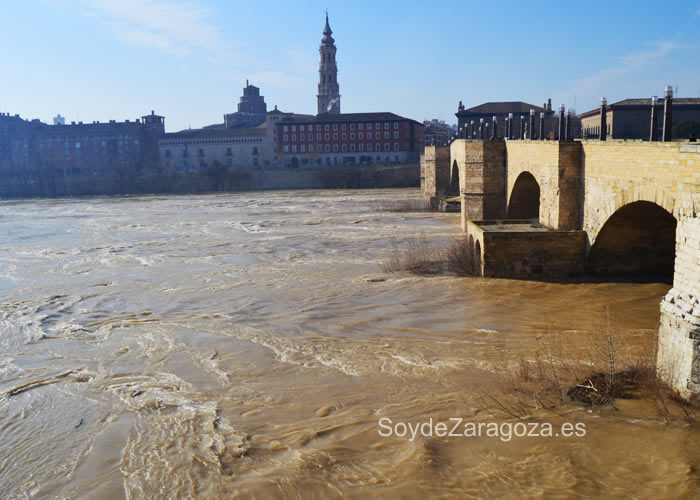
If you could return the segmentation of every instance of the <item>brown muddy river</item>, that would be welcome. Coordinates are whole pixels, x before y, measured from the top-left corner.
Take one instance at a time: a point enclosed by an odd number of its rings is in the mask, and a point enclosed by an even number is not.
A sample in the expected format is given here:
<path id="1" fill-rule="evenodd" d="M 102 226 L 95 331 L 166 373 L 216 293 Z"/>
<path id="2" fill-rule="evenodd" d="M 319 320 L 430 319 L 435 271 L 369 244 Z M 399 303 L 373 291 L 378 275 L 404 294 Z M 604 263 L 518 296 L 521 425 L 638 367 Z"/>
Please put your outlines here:
<path id="1" fill-rule="evenodd" d="M 508 421 L 482 411 L 476 387 L 487 387 L 510 354 L 555 335 L 572 340 L 598 328 L 607 307 L 629 344 L 657 334 L 659 301 L 670 285 L 609 283 L 566 284 L 384 273 L 381 267 L 393 245 L 420 234 L 441 245 L 459 235 L 458 215 L 386 212 L 377 204 L 418 196 L 416 189 L 380 191 L 300 191 L 187 196 L 0 202 L 0 394 L 0 484 L 4 498 L 438 498 L 547 497 L 687 498 L 700 495 L 700 429 L 678 423 L 666 425 L 658 417 L 572 405 L 537 417 L 539 421 L 584 423 L 586 436 L 501 438 L 484 436 L 389 435 L 379 421 L 396 423 Z"/>

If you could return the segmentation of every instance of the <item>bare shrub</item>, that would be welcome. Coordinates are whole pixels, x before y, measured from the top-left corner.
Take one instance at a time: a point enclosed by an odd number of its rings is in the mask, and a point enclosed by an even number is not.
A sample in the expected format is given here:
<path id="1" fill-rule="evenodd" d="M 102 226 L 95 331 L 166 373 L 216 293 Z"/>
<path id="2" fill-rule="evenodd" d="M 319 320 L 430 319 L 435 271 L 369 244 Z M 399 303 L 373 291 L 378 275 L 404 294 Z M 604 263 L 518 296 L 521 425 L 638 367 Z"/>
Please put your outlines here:
<path id="1" fill-rule="evenodd" d="M 430 274 L 437 274 L 443 271 L 444 255 L 443 250 L 437 246 L 430 244 L 424 233 L 417 237 L 406 240 L 406 248 L 399 248 L 396 241 L 392 242 L 392 250 L 385 259 L 382 265 L 384 272 L 390 273 L 394 273 L 403 271 L 421 275 Z"/>
<path id="2" fill-rule="evenodd" d="M 641 399 L 651 402 L 660 418 L 667 422 L 681 420 L 692 423 L 699 407 L 698 401 L 686 401 L 661 380 L 655 370 L 657 336 L 649 336 L 641 347 L 633 347 L 623 342 L 619 332 L 614 331 L 607 314 L 605 322 L 583 345 L 568 337 L 565 343 L 560 335 L 549 335 L 546 343 L 528 356 L 521 356 L 515 363 L 504 360 L 495 376 L 495 388 L 490 390 L 480 389 L 478 399 L 481 409 L 491 413 L 496 412 L 511 418 L 528 418 L 540 409 L 551 409 L 571 401 L 591 405 L 615 405 L 616 399 Z"/>
<path id="3" fill-rule="evenodd" d="M 466 236 L 458 239 L 448 246 L 445 252 L 448 268 L 457 275 L 466 276 L 475 274 L 474 255 L 474 249 L 470 246 Z"/>

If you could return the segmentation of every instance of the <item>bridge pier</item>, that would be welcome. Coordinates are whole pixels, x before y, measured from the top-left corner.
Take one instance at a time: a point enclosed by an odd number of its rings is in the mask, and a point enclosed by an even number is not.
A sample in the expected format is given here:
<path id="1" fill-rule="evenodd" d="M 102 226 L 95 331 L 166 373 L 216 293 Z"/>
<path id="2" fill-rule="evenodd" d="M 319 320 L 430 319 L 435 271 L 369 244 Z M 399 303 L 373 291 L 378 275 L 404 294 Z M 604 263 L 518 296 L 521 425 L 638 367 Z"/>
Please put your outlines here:
<path id="1" fill-rule="evenodd" d="M 450 148 L 447 146 L 433 146 L 425 146 L 424 154 L 421 157 L 421 188 L 426 198 L 432 198 L 446 194 L 450 185 Z"/>
<path id="2" fill-rule="evenodd" d="M 450 145 L 450 152 L 451 160 L 456 163 L 459 169 L 459 177 L 462 229 L 466 231 L 468 220 L 479 220 L 500 219 L 505 217 L 505 195 L 506 183 L 505 164 L 506 147 L 504 141 L 488 141 L 456 140 Z"/>
<path id="3" fill-rule="evenodd" d="M 693 213 L 691 217 L 681 217 L 678 223 L 676 241 L 676 256 L 674 274 L 674 286 L 662 300 L 658 347 L 657 370 L 660 376 L 684 397 L 700 394 L 700 217 Z"/>

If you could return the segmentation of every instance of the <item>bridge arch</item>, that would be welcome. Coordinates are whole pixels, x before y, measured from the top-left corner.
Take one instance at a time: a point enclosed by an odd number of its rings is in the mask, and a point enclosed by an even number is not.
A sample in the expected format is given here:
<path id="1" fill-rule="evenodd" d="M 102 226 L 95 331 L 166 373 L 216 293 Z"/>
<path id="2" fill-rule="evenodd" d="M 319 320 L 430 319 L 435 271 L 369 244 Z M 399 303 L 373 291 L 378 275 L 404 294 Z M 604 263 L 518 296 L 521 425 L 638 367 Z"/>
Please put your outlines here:
<path id="1" fill-rule="evenodd" d="M 523 171 L 518 175 L 511 191 L 508 204 L 507 215 L 508 219 L 539 219 L 540 211 L 540 185 L 532 174 L 527 171 Z"/>
<path id="2" fill-rule="evenodd" d="M 448 195 L 454 196 L 458 196 L 460 193 L 460 188 L 459 169 L 458 165 L 457 160 L 454 160 L 452 166 L 450 174 L 450 183 L 448 193 Z"/>
<path id="3" fill-rule="evenodd" d="M 592 224 L 588 223 L 584 224 L 584 229 L 587 231 L 591 247 L 593 246 L 604 225 L 612 216 L 616 212 L 626 205 L 639 201 L 645 201 L 650 202 L 662 208 L 677 219 L 679 215 L 676 210 L 676 198 L 667 190 L 652 183 L 642 185 L 638 185 L 624 190 L 617 193 L 609 199 L 608 203 L 603 204 L 602 210 L 602 214 L 595 216 Z"/>
<path id="4" fill-rule="evenodd" d="M 473 263 L 474 269 L 476 276 L 483 276 L 482 264 L 481 247 L 480 241 L 478 239 L 475 241 L 474 254 L 474 259 Z"/>
<path id="5" fill-rule="evenodd" d="M 610 216 L 601 227 L 590 249 L 586 262 L 587 271 L 592 274 L 643 277 L 652 277 L 672 282 L 674 267 L 677 219 L 668 209 L 654 202 L 639 199 L 623 205 Z"/>

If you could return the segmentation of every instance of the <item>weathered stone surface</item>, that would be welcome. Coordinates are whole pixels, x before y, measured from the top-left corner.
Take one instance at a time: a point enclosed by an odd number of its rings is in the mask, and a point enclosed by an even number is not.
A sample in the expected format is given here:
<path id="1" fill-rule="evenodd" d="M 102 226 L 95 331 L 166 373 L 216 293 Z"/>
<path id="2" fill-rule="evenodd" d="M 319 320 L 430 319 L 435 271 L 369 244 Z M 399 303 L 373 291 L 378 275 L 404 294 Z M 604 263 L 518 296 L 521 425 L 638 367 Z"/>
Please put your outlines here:
<path id="1" fill-rule="evenodd" d="M 446 146 L 426 146 L 424 153 L 420 158 L 421 170 L 421 186 L 423 194 L 427 198 L 444 195 L 449 191 L 450 183 L 450 149 Z"/>

